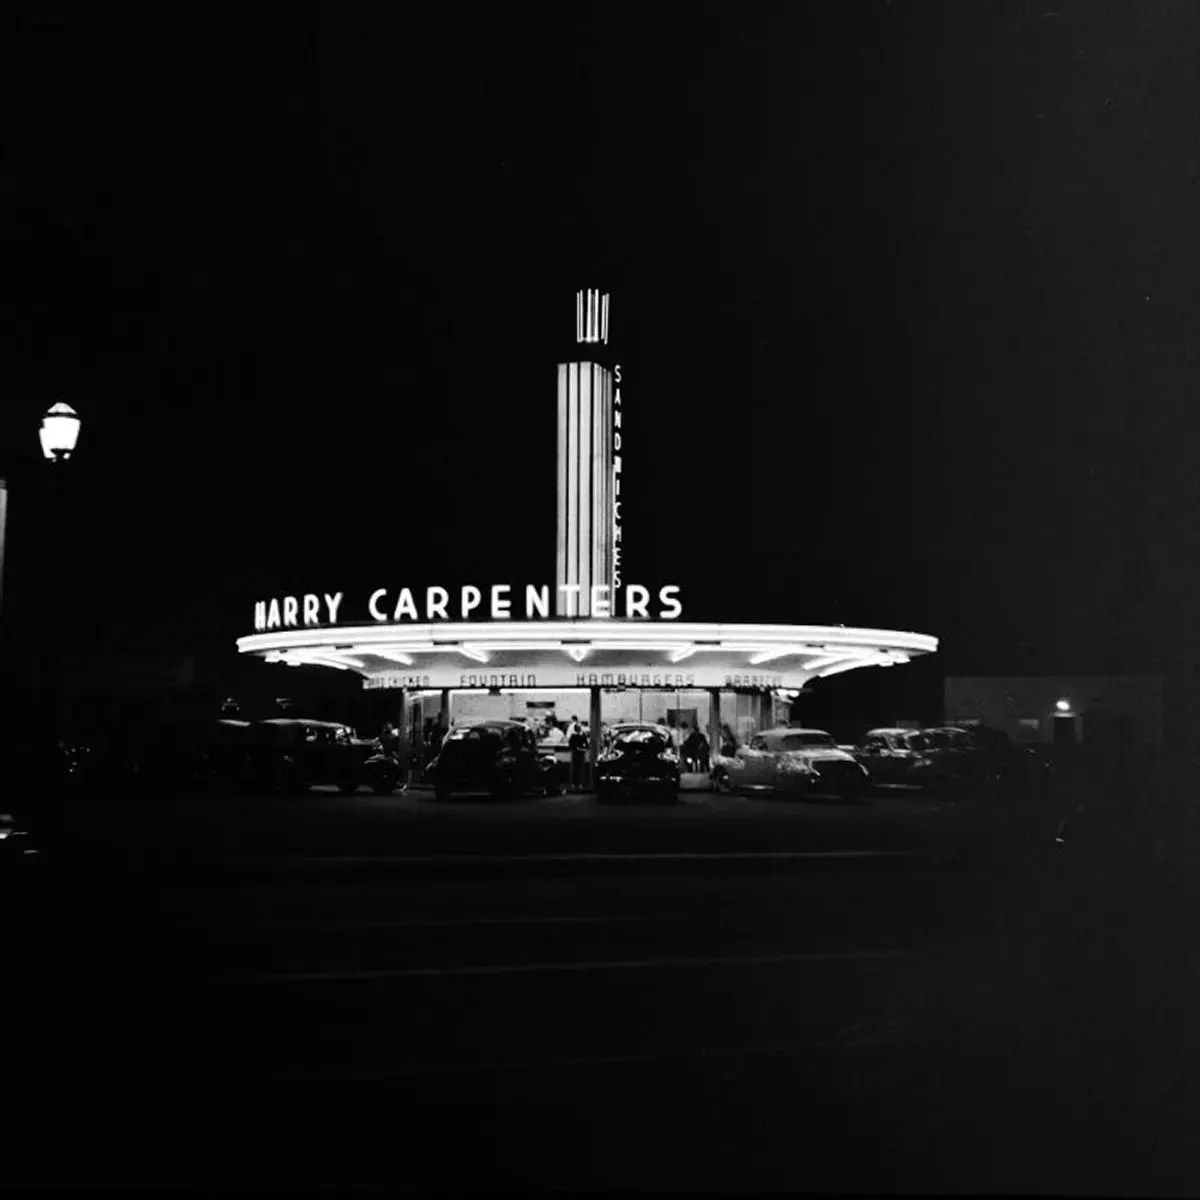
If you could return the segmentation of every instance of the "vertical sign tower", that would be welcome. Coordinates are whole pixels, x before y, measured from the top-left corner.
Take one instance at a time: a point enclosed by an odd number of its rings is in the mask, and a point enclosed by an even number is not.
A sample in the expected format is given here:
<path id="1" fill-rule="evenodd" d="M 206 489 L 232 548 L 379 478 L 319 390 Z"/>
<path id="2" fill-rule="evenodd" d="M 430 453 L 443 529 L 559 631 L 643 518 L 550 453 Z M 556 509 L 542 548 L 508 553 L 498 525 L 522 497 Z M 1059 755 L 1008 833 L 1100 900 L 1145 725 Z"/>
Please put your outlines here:
<path id="1" fill-rule="evenodd" d="M 596 289 L 585 289 L 576 295 L 576 361 L 558 363 L 556 617 L 594 616 L 594 601 L 611 604 L 619 581 L 619 460 L 614 452 L 620 433 L 614 426 L 614 372 L 608 365 L 609 295 Z"/>

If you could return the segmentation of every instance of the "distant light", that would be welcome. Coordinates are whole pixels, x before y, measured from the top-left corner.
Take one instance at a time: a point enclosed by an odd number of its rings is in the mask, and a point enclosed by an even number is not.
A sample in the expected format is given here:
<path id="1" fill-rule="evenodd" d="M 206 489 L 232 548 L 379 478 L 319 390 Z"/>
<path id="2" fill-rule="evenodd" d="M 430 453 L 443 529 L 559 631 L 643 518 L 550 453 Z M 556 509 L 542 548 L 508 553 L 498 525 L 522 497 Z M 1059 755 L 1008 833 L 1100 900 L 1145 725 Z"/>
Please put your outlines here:
<path id="1" fill-rule="evenodd" d="M 1056 701 L 1056 708 L 1059 712 L 1064 713 L 1069 712 L 1071 707 L 1069 700 L 1065 699 L 1060 699 Z"/>
<path id="2" fill-rule="evenodd" d="M 53 405 L 43 417 L 39 435 L 44 455 L 47 460 L 57 462 L 69 459 L 75 448 L 81 423 L 80 418 L 70 406 L 60 402 Z"/>

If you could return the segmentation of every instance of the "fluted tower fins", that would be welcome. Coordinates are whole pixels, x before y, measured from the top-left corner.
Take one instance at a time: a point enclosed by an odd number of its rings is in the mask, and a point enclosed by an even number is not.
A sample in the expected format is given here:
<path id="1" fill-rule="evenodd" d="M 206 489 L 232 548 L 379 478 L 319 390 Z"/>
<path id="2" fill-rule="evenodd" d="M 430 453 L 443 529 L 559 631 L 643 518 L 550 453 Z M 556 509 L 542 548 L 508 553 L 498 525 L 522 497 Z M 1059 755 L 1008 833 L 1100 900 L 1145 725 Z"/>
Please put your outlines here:
<path id="1" fill-rule="evenodd" d="M 605 365 L 590 360 L 558 363 L 556 616 L 593 616 L 593 586 L 604 585 L 606 590 L 598 595 L 612 600 L 614 582 L 612 492 L 613 460 L 613 374 Z M 581 290 L 576 297 L 576 345 L 604 346 L 608 341 L 609 297 L 596 289 Z"/>

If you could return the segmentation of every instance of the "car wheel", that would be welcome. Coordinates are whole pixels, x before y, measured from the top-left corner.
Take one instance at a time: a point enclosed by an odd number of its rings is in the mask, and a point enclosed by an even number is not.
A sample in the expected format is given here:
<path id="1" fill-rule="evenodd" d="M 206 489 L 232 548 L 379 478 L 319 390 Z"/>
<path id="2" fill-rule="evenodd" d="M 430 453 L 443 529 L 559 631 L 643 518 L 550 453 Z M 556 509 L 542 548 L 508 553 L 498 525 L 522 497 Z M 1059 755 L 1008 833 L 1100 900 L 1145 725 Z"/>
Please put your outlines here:
<path id="1" fill-rule="evenodd" d="M 357 790 L 358 786 L 356 782 L 347 780 L 338 783 L 339 791 L 344 795 L 353 795 Z"/>
<path id="2" fill-rule="evenodd" d="M 732 793 L 733 789 L 732 782 L 727 771 L 721 769 L 714 774 L 713 781 L 713 787 L 715 791 L 721 794 L 728 795 Z"/>
<path id="3" fill-rule="evenodd" d="M 435 797 L 437 801 L 447 801 L 451 798 L 452 792 L 451 788 L 447 785 L 442 783 L 435 784 Z"/>

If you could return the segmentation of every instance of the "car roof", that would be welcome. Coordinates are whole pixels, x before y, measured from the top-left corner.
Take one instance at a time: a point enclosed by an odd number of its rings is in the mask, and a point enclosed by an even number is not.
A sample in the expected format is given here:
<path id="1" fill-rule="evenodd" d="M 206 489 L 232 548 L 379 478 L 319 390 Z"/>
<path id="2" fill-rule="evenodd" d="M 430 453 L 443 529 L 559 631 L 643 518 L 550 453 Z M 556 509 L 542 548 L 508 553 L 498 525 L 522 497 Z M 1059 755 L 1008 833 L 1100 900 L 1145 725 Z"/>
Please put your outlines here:
<path id="1" fill-rule="evenodd" d="M 867 736 L 883 734 L 906 735 L 927 732 L 926 730 L 901 727 L 878 727 L 867 731 Z"/>
<path id="2" fill-rule="evenodd" d="M 782 726 L 763 731 L 763 736 L 777 736 L 801 734 L 813 734 L 825 737 L 833 737 L 828 731 L 820 729 L 812 728 L 788 726 Z"/>
<path id="3" fill-rule="evenodd" d="M 257 723 L 275 726 L 291 726 L 309 728 L 336 729 L 344 729 L 350 727 L 342 723 L 322 721 L 304 718 L 267 718 Z"/>

